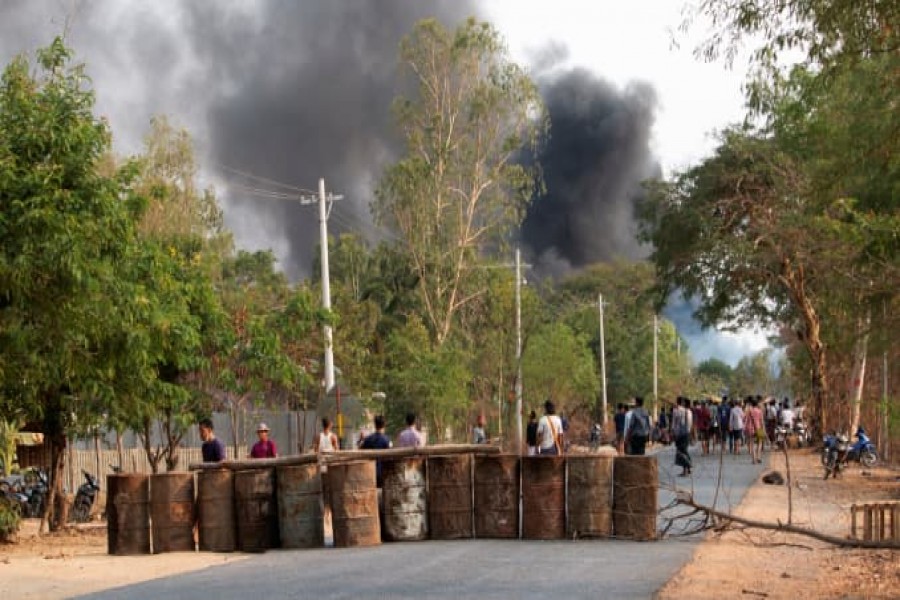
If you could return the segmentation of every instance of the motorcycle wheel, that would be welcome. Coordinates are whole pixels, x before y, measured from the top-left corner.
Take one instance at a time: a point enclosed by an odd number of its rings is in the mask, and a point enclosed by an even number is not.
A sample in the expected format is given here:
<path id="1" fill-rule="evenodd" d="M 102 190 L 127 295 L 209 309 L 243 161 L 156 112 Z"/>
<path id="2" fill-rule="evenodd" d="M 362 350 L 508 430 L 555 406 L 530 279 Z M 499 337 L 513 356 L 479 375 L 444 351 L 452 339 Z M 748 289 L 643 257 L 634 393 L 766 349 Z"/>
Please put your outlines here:
<path id="1" fill-rule="evenodd" d="M 90 520 L 90 512 L 91 508 L 90 504 L 85 501 L 76 502 L 76 503 L 73 509 L 73 517 L 76 522 L 81 523 L 86 522 Z"/>
<path id="2" fill-rule="evenodd" d="M 863 465 L 869 468 L 873 467 L 877 462 L 877 454 L 869 450 L 861 452 L 863 453 L 860 456 L 860 460 Z"/>

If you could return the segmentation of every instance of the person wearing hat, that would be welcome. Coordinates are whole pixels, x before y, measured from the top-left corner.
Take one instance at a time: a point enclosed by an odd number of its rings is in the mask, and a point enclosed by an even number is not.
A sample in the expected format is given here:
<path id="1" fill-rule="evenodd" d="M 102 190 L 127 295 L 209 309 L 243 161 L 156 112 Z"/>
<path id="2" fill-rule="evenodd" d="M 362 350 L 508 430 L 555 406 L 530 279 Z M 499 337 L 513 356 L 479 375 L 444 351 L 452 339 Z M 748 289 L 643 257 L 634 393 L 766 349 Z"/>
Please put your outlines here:
<path id="1" fill-rule="evenodd" d="M 254 444 L 251 450 L 250 458 L 273 458 L 277 457 L 277 448 L 274 442 L 269 439 L 269 427 L 264 423 L 260 423 L 257 428 L 257 433 L 259 441 Z"/>

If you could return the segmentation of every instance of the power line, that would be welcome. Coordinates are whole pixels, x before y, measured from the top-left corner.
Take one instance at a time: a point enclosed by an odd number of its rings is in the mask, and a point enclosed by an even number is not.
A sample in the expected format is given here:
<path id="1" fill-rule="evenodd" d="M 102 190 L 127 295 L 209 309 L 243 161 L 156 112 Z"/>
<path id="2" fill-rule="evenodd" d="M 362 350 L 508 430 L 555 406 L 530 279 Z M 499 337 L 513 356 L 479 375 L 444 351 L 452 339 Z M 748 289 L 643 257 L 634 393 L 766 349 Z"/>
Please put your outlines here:
<path id="1" fill-rule="evenodd" d="M 216 163 L 218 167 L 225 171 L 250 179 L 284 188 L 296 192 L 314 195 L 318 193 L 316 191 L 281 182 L 273 179 L 253 174 L 249 172 L 236 169 L 220 163 Z"/>

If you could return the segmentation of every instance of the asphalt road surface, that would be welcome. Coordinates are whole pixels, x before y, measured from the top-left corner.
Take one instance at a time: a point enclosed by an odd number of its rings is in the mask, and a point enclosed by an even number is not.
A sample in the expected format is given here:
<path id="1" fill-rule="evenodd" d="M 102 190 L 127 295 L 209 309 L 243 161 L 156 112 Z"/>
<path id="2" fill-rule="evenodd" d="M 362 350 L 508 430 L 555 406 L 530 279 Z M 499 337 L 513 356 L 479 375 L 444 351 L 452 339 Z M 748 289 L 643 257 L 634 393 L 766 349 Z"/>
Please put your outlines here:
<path id="1" fill-rule="evenodd" d="M 649 598 L 665 584 L 691 557 L 700 537 L 672 537 L 654 542 L 634 542 L 606 540 L 555 541 L 489 540 L 430 541 L 385 544 L 370 548 L 271 551 L 239 562 L 89 595 L 84 598 L 149 600 L 170 599 L 220 600 L 234 598 L 249 599 L 308 598 L 316 600 L 335 598 L 465 598 L 494 599 L 525 598 Z M 693 478 L 676 477 L 680 469 L 673 466 L 673 448 L 660 451 L 660 508 L 672 500 L 671 486 L 692 490 L 697 501 L 727 509 L 737 504 L 765 465 L 751 465 L 747 455 L 722 457 L 721 482 L 718 456 L 696 457 Z"/>

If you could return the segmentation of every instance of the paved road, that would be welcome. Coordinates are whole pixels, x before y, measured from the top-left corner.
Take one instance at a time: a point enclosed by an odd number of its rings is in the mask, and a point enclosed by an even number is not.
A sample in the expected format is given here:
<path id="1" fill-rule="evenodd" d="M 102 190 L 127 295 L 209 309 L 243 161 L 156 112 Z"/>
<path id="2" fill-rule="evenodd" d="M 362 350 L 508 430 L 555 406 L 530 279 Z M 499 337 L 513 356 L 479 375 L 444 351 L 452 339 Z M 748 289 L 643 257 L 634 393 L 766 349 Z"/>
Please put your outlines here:
<path id="1" fill-rule="evenodd" d="M 179 599 L 218 600 L 229 598 L 309 598 L 317 600 L 332 598 L 476 598 L 480 600 L 518 598 L 644 598 L 652 596 L 691 556 L 700 538 L 694 537 L 642 543 L 609 540 L 544 542 L 508 540 L 433 541 L 392 544 L 369 548 L 273 551 L 232 564 L 117 589 L 84 597 L 99 599 L 127 598 L 136 600 Z M 693 488 L 696 499 L 711 504 L 718 477 L 719 457 L 695 457 L 694 478 L 676 478 L 671 447 L 659 453 L 661 489 L 676 483 L 682 488 Z M 763 467 L 743 457 L 723 456 L 724 469 L 717 504 L 720 508 L 736 505 Z M 660 507 L 672 498 L 671 492 L 660 490 Z"/>

